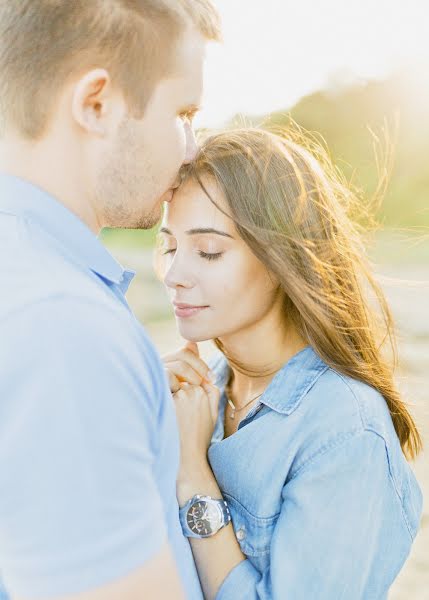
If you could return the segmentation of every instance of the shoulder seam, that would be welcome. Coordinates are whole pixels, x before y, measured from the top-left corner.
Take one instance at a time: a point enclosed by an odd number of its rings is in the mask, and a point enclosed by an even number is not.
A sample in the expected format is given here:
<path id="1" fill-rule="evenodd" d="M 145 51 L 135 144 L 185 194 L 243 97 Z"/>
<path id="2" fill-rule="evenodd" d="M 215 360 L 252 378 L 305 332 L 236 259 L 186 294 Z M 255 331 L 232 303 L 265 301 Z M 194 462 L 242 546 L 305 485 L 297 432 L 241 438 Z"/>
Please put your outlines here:
<path id="1" fill-rule="evenodd" d="M 369 428 L 357 429 L 342 433 L 320 448 L 302 465 L 297 470 L 290 479 L 289 482 L 294 480 L 306 468 L 315 462 L 318 458 L 323 456 L 332 449 L 343 446 L 349 439 L 366 432 L 374 435 L 383 441 L 384 448 L 387 462 L 389 479 L 395 492 L 395 495 L 399 503 L 401 513 L 412 542 L 414 538 L 411 525 L 404 510 L 401 496 L 392 475 L 390 462 L 387 449 L 386 441 L 382 435 L 375 431 Z"/>
<path id="2" fill-rule="evenodd" d="M 349 382 L 348 382 L 343 374 L 334 369 L 330 367 L 330 370 L 337 375 L 346 386 L 348 388 L 354 399 L 357 407 L 361 423 L 363 429 L 366 429 L 366 425 L 363 418 L 361 408 L 356 394 Z"/>
<path id="3" fill-rule="evenodd" d="M 403 508 L 402 496 L 401 495 L 396 484 L 391 467 L 391 465 L 387 446 L 385 438 L 378 432 L 373 429 L 368 427 L 365 430 L 377 436 L 382 439 L 384 444 L 389 473 L 389 478 L 395 491 L 397 497 L 401 508 L 401 512 L 412 542 L 414 539 L 413 532 L 412 534 L 413 529 Z"/>

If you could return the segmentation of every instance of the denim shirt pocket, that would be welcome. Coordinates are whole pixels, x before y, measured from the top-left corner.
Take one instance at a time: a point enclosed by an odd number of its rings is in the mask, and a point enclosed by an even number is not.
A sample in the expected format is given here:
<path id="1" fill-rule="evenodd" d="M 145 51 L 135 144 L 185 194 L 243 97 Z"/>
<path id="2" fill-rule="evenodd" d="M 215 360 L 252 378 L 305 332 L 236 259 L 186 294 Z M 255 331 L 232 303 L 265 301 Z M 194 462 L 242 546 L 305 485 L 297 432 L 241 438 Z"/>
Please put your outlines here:
<path id="1" fill-rule="evenodd" d="M 229 494 L 225 493 L 223 495 L 227 503 L 231 513 L 232 522 L 236 537 L 243 553 L 250 558 L 269 557 L 271 540 L 279 514 L 279 513 L 270 517 L 259 517 L 252 514 L 237 500 Z"/>

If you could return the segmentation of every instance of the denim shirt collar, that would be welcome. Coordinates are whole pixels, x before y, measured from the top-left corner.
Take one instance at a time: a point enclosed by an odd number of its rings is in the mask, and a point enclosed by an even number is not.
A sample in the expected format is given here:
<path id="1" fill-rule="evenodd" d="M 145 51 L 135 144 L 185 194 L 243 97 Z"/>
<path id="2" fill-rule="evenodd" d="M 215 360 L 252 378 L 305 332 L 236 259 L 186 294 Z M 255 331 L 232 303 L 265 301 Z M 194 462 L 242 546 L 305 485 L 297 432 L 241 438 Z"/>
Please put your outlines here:
<path id="1" fill-rule="evenodd" d="M 135 273 L 122 267 L 110 254 L 93 232 L 74 214 L 44 190 L 25 180 L 17 177 L 0 173 L 0 212 L 20 217 L 42 229 L 44 233 L 54 238 L 56 243 L 75 261 L 92 271 L 107 281 L 118 285 L 123 293 L 125 293 Z"/>
<path id="2" fill-rule="evenodd" d="M 287 415 L 293 412 L 299 404 L 301 400 L 313 385 L 318 378 L 328 367 L 316 353 L 311 346 L 307 346 L 291 358 L 276 374 L 258 401 L 263 404 L 280 413 Z M 216 361 L 211 367 L 216 376 L 216 384 L 223 392 L 229 376 L 229 365 L 223 354 L 219 353 Z"/>

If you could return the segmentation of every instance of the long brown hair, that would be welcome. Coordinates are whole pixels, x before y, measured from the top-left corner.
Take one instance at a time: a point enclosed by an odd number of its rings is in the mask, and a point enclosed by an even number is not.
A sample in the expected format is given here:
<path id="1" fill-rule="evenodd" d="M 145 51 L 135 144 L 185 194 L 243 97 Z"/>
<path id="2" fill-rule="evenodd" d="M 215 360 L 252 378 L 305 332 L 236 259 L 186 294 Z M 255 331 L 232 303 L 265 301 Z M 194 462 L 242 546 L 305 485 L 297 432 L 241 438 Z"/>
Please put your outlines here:
<path id="1" fill-rule="evenodd" d="M 205 140 L 194 162 L 185 173 L 185 178 L 196 180 L 219 209 L 224 211 L 208 193 L 205 183 L 208 178 L 214 181 L 225 196 L 228 206 L 228 216 L 233 219 L 238 233 L 263 264 L 276 276 L 285 294 L 285 315 L 295 326 L 300 334 L 326 363 L 339 372 L 368 384 L 380 392 L 386 400 L 402 449 L 409 459 L 415 458 L 423 444 L 413 419 L 395 386 L 393 374 L 396 352 L 392 318 L 383 293 L 373 276 L 363 245 L 359 227 L 349 216 L 356 198 L 334 170 L 323 168 L 313 154 L 297 143 L 286 132 L 281 135 L 259 129 L 245 128 L 226 131 L 212 135 Z M 386 341 L 392 352 L 386 357 L 384 351 Z"/>

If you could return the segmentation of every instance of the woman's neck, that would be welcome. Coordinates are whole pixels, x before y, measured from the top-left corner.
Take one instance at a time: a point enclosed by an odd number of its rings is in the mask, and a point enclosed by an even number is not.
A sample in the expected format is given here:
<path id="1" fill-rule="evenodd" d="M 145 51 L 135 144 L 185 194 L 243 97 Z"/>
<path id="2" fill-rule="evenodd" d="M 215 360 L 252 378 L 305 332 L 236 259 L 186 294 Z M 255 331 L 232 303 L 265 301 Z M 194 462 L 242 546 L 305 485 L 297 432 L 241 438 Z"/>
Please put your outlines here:
<path id="1" fill-rule="evenodd" d="M 288 360 L 307 345 L 294 326 L 287 324 L 285 319 L 276 311 L 272 311 L 260 321 L 245 329 L 228 336 L 220 337 L 222 349 L 228 361 L 232 377 L 231 394 L 238 409 L 255 396 L 263 392 L 275 375 Z"/>

